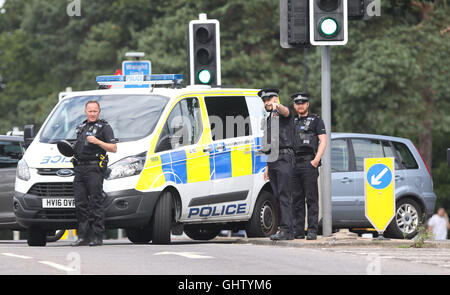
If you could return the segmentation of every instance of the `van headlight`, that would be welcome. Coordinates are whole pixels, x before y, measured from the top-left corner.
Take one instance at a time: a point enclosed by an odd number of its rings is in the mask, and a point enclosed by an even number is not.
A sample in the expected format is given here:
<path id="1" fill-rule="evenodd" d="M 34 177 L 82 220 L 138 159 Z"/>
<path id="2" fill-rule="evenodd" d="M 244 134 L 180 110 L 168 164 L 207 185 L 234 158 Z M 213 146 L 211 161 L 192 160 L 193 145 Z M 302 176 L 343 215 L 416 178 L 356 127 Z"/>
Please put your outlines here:
<path id="1" fill-rule="evenodd" d="M 145 152 L 140 154 L 122 159 L 116 162 L 109 167 L 108 168 L 106 174 L 106 180 L 110 180 L 137 175 L 144 169 L 146 157 L 147 152 Z"/>
<path id="2" fill-rule="evenodd" d="M 23 159 L 21 159 L 18 163 L 16 173 L 17 178 L 21 179 L 22 180 L 27 181 L 30 179 L 30 175 L 29 168 L 25 160 Z"/>

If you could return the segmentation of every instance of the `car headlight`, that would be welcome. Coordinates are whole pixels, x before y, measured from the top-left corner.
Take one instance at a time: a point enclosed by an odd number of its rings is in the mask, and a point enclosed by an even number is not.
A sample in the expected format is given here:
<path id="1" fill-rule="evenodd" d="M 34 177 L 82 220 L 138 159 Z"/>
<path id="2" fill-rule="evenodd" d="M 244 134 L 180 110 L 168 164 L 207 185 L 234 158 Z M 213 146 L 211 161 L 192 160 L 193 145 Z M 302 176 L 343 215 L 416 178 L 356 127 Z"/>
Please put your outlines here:
<path id="1" fill-rule="evenodd" d="M 145 152 L 140 154 L 133 156 L 128 157 L 120 160 L 111 165 L 107 170 L 106 177 L 107 180 L 111 180 L 126 177 L 137 175 L 141 172 L 144 168 L 146 157 L 147 152 Z"/>
<path id="2" fill-rule="evenodd" d="M 17 178 L 27 181 L 30 179 L 30 175 L 29 168 L 25 160 L 23 159 L 21 159 L 18 163 L 16 173 Z"/>

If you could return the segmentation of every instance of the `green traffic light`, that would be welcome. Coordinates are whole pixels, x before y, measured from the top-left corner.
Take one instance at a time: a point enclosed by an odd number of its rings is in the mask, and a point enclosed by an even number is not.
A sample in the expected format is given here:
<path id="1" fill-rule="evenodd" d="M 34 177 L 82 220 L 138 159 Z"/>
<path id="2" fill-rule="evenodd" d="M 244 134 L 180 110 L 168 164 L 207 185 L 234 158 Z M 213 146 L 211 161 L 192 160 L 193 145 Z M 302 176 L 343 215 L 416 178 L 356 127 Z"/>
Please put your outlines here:
<path id="1" fill-rule="evenodd" d="M 212 76 L 211 72 L 209 70 L 203 69 L 199 71 L 197 75 L 199 81 L 203 84 L 207 84 L 211 82 Z"/>
<path id="2" fill-rule="evenodd" d="M 320 21 L 319 27 L 320 31 L 321 34 L 325 37 L 331 38 L 332 37 L 336 35 L 339 29 L 339 28 L 338 24 L 336 20 L 330 17 L 327 17 Z"/>

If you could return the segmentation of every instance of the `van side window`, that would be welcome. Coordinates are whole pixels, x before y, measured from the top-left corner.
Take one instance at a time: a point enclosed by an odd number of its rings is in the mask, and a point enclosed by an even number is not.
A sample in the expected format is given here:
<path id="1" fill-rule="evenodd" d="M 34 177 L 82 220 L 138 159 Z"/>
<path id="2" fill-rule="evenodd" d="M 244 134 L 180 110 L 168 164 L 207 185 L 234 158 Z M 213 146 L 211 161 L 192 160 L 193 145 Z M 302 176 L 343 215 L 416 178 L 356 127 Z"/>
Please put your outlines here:
<path id="1" fill-rule="evenodd" d="M 418 165 L 412 154 L 409 149 L 405 144 L 399 142 L 395 142 L 393 141 L 392 143 L 400 156 L 403 166 L 407 169 L 418 169 Z"/>
<path id="2" fill-rule="evenodd" d="M 0 168 L 3 168 L 16 167 L 19 160 L 22 158 L 23 152 L 19 142 L 0 141 Z"/>
<path id="3" fill-rule="evenodd" d="M 206 106 L 208 114 L 211 130 L 213 140 L 219 140 L 238 137 L 247 136 L 251 135 L 251 129 L 249 113 L 245 98 L 244 96 L 232 96 L 228 97 L 205 97 Z"/>
<path id="4" fill-rule="evenodd" d="M 336 140 L 332 140 L 331 149 L 331 168 L 333 172 L 336 172 L 349 171 L 349 156 L 347 142 L 345 139 L 334 139 Z"/>
<path id="5" fill-rule="evenodd" d="M 197 98 L 186 98 L 176 104 L 169 115 L 166 122 L 163 127 L 156 147 L 155 152 L 159 152 L 197 143 L 201 135 L 203 127 L 201 117 L 201 111 L 199 102 Z"/>
<path id="6" fill-rule="evenodd" d="M 356 171 L 364 171 L 364 158 L 375 158 L 384 157 L 382 146 L 378 140 L 368 139 L 352 139 L 353 148 L 355 156 L 356 166 Z"/>

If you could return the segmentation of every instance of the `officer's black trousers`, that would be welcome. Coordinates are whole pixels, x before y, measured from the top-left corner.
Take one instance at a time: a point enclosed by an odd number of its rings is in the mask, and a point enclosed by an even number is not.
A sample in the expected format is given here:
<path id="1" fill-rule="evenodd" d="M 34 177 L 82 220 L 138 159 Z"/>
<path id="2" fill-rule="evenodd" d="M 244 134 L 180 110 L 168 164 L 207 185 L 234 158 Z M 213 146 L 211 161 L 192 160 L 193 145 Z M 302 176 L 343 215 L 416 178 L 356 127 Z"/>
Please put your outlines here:
<path id="1" fill-rule="evenodd" d="M 84 238 L 88 239 L 91 231 L 97 237 L 101 238 L 104 232 L 104 208 L 103 185 L 104 173 L 98 165 L 77 165 L 74 170 L 75 171 L 74 186 L 76 213 L 78 224 L 78 234 L 79 238 Z"/>
<path id="2" fill-rule="evenodd" d="M 318 228 L 318 215 L 319 211 L 318 198 L 318 184 L 317 180 L 319 175 L 318 168 L 313 167 L 309 160 L 305 161 L 296 161 L 294 165 L 294 169 L 292 183 L 293 184 L 292 191 L 292 213 L 294 224 L 294 234 L 304 234 L 305 224 L 305 199 L 307 206 L 308 232 L 313 232 L 317 234 Z"/>
<path id="3" fill-rule="evenodd" d="M 293 155 L 289 154 L 280 154 L 276 161 L 267 163 L 269 169 L 268 173 L 272 189 L 275 196 L 279 202 L 280 215 L 279 218 L 279 224 L 280 230 L 285 232 L 292 233 L 293 228 L 292 223 L 292 201 L 291 197 L 292 189 L 291 191 L 292 184 L 291 180 L 293 164 Z"/>

